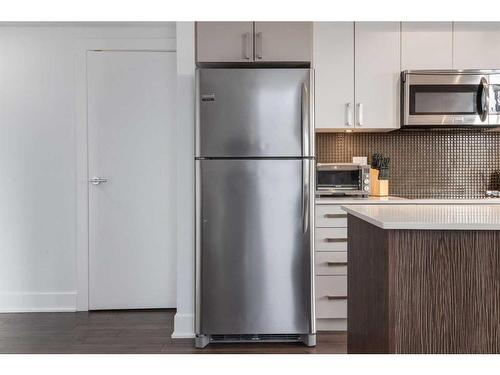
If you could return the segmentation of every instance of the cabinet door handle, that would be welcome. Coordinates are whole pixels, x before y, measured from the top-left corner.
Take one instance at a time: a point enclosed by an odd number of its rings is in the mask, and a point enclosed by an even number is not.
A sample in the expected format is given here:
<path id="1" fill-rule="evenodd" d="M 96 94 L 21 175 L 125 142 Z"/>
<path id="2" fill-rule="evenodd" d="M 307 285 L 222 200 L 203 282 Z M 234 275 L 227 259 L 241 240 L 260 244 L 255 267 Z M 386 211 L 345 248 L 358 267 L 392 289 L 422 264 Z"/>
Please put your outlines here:
<path id="1" fill-rule="evenodd" d="M 250 60 L 250 42 L 249 44 L 250 38 L 250 32 L 249 34 L 248 32 L 243 34 L 244 52 L 244 58 L 248 60 Z"/>
<path id="2" fill-rule="evenodd" d="M 347 218 L 347 214 L 325 214 L 324 217 L 327 218 Z"/>
<path id="3" fill-rule="evenodd" d="M 352 126 L 352 116 L 351 103 L 346 103 L 345 106 L 345 126 L 349 126 L 348 127 Z"/>
<path id="4" fill-rule="evenodd" d="M 334 243 L 347 242 L 347 238 L 325 238 L 325 242 Z"/>
<path id="5" fill-rule="evenodd" d="M 326 262 L 328 266 L 347 266 L 348 263 L 346 262 L 339 262 L 329 261 L 327 262 Z"/>
<path id="6" fill-rule="evenodd" d="M 347 296 L 338 296 L 328 295 L 326 296 L 328 300 L 346 300 L 347 298 Z"/>
<path id="7" fill-rule="evenodd" d="M 363 105 L 362 103 L 358 103 L 357 106 L 357 125 L 359 126 L 363 126 Z"/>
<path id="8" fill-rule="evenodd" d="M 256 35 L 256 39 L 255 46 L 257 59 L 261 60 L 263 57 L 263 51 L 262 53 L 263 47 L 262 36 L 262 32 L 257 32 Z"/>

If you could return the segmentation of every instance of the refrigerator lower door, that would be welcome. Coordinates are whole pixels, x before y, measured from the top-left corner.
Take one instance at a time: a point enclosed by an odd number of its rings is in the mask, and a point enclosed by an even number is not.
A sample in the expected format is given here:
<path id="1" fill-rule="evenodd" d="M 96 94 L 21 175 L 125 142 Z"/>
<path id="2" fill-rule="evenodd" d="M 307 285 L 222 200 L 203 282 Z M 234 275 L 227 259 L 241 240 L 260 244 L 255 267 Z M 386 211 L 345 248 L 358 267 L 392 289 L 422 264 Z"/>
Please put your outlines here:
<path id="1" fill-rule="evenodd" d="M 233 334 L 248 335 L 271 334 L 309 334 L 313 330 L 311 274 L 312 253 L 309 218 L 305 222 L 304 217 L 310 214 L 311 207 L 304 204 L 307 192 L 303 184 L 305 163 L 312 165 L 313 161 L 291 160 L 198 160 L 199 188 L 197 276 L 197 333 L 205 335 Z"/>

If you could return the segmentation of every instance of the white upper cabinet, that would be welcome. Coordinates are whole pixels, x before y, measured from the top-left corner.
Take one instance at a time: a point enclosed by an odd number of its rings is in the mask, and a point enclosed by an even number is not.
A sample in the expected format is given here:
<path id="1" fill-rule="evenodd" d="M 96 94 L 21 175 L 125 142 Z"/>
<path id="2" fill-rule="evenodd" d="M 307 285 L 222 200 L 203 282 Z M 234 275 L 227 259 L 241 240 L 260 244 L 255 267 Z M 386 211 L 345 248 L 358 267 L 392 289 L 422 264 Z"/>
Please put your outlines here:
<path id="1" fill-rule="evenodd" d="M 255 22 L 255 61 L 272 62 L 290 61 L 295 62 L 306 62 L 311 61 L 312 47 L 312 22 Z"/>
<path id="2" fill-rule="evenodd" d="M 354 120 L 354 22 L 314 22 L 313 60 L 315 71 L 315 126 L 317 131 L 335 131 L 353 128 Z"/>
<path id="3" fill-rule="evenodd" d="M 198 62 L 246 62 L 253 61 L 253 22 L 196 22 L 196 57 Z"/>
<path id="4" fill-rule="evenodd" d="M 359 23 L 343 22 L 314 22 L 313 63 L 315 70 L 315 122 L 316 130 L 321 132 L 332 131 L 345 131 L 351 129 L 358 131 L 387 131 L 399 128 L 399 78 L 401 69 L 400 62 L 400 22 L 363 22 Z"/>
<path id="5" fill-rule="evenodd" d="M 312 22 L 196 22 L 196 62 L 201 63 L 214 63 L 287 62 L 310 63 L 312 53 Z"/>
<path id="6" fill-rule="evenodd" d="M 360 22 L 355 24 L 355 127 L 361 129 L 385 131 L 400 128 L 399 111 L 400 74 L 401 70 L 400 57 L 400 22 Z"/>
<path id="7" fill-rule="evenodd" d="M 401 37 L 401 44 L 402 48 L 401 53 L 401 70 L 436 69 L 452 69 L 453 45 L 453 29 L 452 22 L 402 22 Z"/>
<path id="8" fill-rule="evenodd" d="M 454 22 L 453 65 L 453 69 L 500 69 L 500 22 Z"/>

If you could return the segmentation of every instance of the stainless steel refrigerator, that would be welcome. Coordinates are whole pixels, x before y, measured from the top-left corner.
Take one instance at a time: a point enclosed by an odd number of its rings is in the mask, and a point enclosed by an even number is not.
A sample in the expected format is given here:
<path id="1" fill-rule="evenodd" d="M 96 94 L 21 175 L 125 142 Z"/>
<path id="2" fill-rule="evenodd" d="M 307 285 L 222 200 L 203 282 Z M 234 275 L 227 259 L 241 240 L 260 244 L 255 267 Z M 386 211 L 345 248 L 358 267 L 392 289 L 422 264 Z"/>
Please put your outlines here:
<path id="1" fill-rule="evenodd" d="M 196 347 L 203 347 L 211 342 L 272 341 L 301 341 L 310 346 L 315 346 L 314 279 L 314 142 L 312 70 L 308 69 L 198 69 L 196 77 L 196 289 Z"/>

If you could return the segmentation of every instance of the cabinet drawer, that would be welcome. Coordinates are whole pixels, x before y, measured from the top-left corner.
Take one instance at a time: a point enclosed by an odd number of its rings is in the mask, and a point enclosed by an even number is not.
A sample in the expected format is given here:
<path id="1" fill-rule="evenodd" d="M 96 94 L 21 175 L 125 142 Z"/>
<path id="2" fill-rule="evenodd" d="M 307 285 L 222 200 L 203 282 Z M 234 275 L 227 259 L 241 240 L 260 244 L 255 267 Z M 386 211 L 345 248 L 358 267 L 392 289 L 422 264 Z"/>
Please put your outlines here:
<path id="1" fill-rule="evenodd" d="M 341 205 L 317 205 L 316 208 L 315 223 L 316 227 L 347 227 L 347 213 L 341 209 Z"/>
<path id="2" fill-rule="evenodd" d="M 347 251 L 347 228 L 315 228 L 315 251 Z"/>
<path id="3" fill-rule="evenodd" d="M 315 256 L 315 275 L 347 275 L 347 252 L 318 252 Z"/>
<path id="4" fill-rule="evenodd" d="M 315 280 L 316 286 L 316 318 L 347 318 L 347 276 L 316 276 Z"/>

